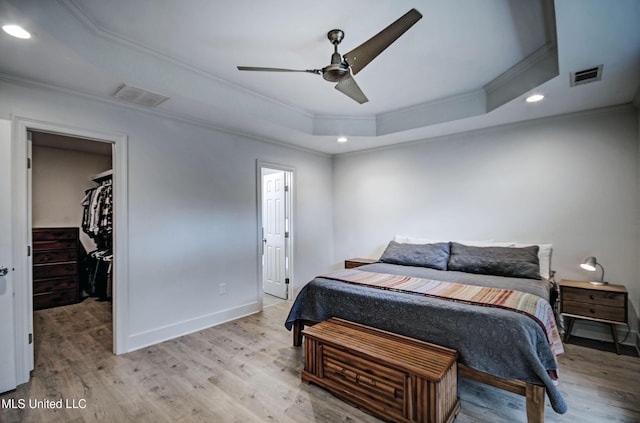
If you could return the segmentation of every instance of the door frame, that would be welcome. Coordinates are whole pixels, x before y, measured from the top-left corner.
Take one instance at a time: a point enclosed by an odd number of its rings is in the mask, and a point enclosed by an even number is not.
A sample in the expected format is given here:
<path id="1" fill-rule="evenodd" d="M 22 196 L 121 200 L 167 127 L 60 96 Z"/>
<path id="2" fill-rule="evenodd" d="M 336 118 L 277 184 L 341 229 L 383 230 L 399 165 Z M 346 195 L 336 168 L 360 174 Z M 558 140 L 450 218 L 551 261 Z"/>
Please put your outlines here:
<path id="1" fill-rule="evenodd" d="M 114 200 L 113 239 L 114 252 L 113 275 L 113 346 L 115 354 L 121 354 L 127 351 L 128 317 L 128 198 L 128 137 L 122 133 L 107 132 L 17 116 L 12 116 L 12 201 L 14 272 L 15 301 L 16 367 L 18 384 L 29 382 L 29 373 L 34 367 L 34 355 L 32 339 L 33 329 L 32 275 L 31 262 L 32 258 L 26 254 L 31 247 L 31 189 L 28 183 L 27 173 L 28 149 L 28 131 L 32 130 L 76 137 L 112 144 Z"/>
<path id="2" fill-rule="evenodd" d="M 256 161 L 257 213 L 257 268 L 258 272 L 257 293 L 258 302 L 261 310 L 263 309 L 264 294 L 263 283 L 263 239 L 262 228 L 263 226 L 262 217 L 263 210 L 262 203 L 263 198 L 262 193 L 263 191 L 262 168 L 285 171 L 290 173 L 291 177 L 289 191 L 289 197 L 290 209 L 289 222 L 288 275 L 289 279 L 288 294 L 288 299 L 284 301 L 289 301 L 293 298 L 294 288 L 294 256 L 295 221 L 295 168 L 290 166 L 259 160 Z"/>

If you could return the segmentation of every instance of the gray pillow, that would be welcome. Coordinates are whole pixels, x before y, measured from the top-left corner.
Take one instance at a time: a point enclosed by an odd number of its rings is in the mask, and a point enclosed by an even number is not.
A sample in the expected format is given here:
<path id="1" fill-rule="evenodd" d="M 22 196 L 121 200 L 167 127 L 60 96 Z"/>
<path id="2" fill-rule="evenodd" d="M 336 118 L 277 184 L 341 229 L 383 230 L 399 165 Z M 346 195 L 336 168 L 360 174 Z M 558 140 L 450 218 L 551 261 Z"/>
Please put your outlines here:
<path id="1" fill-rule="evenodd" d="M 380 262 L 412 266 L 416 266 L 433 268 L 439 270 L 446 270 L 450 247 L 448 242 L 428 244 L 419 244 L 399 243 L 391 240 L 380 259 Z"/>
<path id="2" fill-rule="evenodd" d="M 481 247 L 469 246 L 452 242 L 448 266 L 448 270 L 465 272 L 470 273 L 522 278 L 535 279 L 541 279 L 538 255 L 539 246 L 535 245 L 521 248 L 509 247 Z"/>

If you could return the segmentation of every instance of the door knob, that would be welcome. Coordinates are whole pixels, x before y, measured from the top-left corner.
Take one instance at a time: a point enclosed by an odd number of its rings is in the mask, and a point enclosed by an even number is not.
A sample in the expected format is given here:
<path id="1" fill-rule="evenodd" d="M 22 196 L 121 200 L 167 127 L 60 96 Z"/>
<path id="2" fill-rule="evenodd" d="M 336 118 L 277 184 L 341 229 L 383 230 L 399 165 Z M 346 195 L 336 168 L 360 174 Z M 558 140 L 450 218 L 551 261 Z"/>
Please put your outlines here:
<path id="1" fill-rule="evenodd" d="M 6 276 L 4 275 L 8 274 L 9 270 L 7 267 L 1 266 L 0 267 L 0 276 Z"/>

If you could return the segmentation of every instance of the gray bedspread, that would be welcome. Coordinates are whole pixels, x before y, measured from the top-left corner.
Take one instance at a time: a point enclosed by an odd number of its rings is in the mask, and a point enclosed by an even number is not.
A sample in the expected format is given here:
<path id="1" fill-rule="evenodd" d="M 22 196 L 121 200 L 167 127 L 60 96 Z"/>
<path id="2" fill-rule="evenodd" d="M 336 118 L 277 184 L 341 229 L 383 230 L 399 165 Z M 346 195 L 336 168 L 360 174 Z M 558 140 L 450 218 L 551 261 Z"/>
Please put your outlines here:
<path id="1" fill-rule="evenodd" d="M 557 370 L 558 367 L 541 326 L 528 316 L 505 309 L 466 304 L 414 294 L 397 292 L 361 286 L 318 277 L 303 287 L 293 304 L 285 323 L 286 329 L 291 330 L 295 321 L 301 319 L 320 322 L 332 317 L 337 317 L 455 349 L 459 352 L 459 361 L 472 368 L 499 377 L 544 385 L 553 409 L 558 413 L 565 413 L 568 407 L 546 370 Z M 358 268 L 372 272 L 397 274 L 444 281 L 518 290 L 537 295 L 549 300 L 549 286 L 547 281 L 471 274 L 465 273 L 383 263 L 376 263 Z"/>

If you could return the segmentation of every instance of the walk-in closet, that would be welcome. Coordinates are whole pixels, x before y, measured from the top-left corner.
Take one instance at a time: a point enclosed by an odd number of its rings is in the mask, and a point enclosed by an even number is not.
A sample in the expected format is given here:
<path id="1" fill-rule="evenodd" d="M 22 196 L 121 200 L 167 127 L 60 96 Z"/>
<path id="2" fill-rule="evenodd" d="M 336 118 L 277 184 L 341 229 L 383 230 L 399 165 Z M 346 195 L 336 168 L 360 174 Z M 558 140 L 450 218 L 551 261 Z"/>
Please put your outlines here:
<path id="1" fill-rule="evenodd" d="M 34 131 L 29 134 L 31 142 L 31 174 L 32 270 L 35 349 L 37 355 L 39 346 L 47 350 L 47 334 L 39 331 L 43 326 L 38 310 L 51 309 L 57 323 L 81 340 L 83 331 L 91 331 L 92 336 L 102 336 L 101 342 L 107 349 L 112 350 L 112 344 L 113 224 L 112 144 L 62 135 Z"/>

